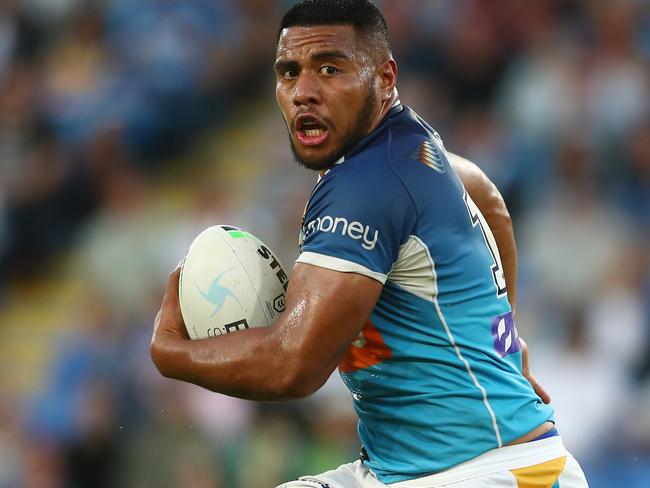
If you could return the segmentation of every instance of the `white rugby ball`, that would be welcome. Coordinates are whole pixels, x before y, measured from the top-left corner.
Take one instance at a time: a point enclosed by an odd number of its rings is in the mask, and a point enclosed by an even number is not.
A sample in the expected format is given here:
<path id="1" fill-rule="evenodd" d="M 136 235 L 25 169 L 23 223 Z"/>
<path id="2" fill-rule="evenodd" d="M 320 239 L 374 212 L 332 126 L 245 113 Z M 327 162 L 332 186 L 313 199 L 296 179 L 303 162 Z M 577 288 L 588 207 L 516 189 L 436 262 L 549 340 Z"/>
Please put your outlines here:
<path id="1" fill-rule="evenodd" d="M 226 225 L 216 225 L 206 229 L 195 238 L 188 251 L 181 269 L 179 288 L 180 307 L 189 336 L 193 339 L 198 339 L 217 336 L 244 329 L 271 325 L 285 308 L 285 294 L 288 283 L 288 276 L 275 254 L 256 237 L 243 229 Z"/>

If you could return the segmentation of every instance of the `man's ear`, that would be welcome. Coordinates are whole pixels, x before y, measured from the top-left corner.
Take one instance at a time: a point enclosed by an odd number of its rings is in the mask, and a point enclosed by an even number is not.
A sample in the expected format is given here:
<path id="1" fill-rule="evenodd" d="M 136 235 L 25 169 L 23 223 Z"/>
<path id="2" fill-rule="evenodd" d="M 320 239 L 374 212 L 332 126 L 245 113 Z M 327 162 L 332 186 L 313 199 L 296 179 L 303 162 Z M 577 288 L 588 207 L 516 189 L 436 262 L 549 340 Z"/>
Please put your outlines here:
<path id="1" fill-rule="evenodd" d="M 381 64 L 378 75 L 379 77 L 379 87 L 382 95 L 382 99 L 387 99 L 391 97 L 396 86 L 398 69 L 395 60 L 391 58 L 389 58 Z"/>

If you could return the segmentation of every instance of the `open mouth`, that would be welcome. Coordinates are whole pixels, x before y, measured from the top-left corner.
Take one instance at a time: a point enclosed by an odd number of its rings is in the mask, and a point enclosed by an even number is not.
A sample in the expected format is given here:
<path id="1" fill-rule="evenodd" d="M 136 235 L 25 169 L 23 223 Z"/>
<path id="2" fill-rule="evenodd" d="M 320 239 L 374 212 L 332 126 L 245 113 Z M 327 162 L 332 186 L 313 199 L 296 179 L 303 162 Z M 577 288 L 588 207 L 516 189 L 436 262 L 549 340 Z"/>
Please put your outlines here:
<path id="1" fill-rule="evenodd" d="M 311 115 L 300 115 L 296 120 L 296 135 L 299 142 L 306 146 L 317 146 L 325 142 L 328 136 L 328 130 L 323 122 Z"/>

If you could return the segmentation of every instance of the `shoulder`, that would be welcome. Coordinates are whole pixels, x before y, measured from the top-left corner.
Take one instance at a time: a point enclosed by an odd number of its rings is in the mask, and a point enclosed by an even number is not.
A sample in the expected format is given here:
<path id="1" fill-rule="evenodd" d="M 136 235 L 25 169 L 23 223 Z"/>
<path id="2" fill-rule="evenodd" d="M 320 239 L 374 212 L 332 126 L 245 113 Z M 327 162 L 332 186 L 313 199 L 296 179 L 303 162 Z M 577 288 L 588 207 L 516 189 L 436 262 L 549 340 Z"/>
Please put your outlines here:
<path id="1" fill-rule="evenodd" d="M 301 256 L 299 261 L 343 271 L 354 271 L 384 281 L 397 256 L 400 247 L 416 225 L 415 205 L 407 187 L 392 165 L 390 155 L 390 145 L 384 135 L 369 142 L 366 146 L 335 166 L 321 178 L 308 201 L 301 229 Z"/>
<path id="2" fill-rule="evenodd" d="M 440 175 L 449 174 L 451 167 L 441 137 L 431 126 L 408 107 L 404 107 L 401 113 L 390 119 L 387 129 L 387 155 L 389 163 L 394 171 L 403 179 L 412 176 L 416 181 L 423 176 L 428 179 L 432 175 L 431 170 Z"/>
<path id="3" fill-rule="evenodd" d="M 408 190 L 418 207 L 429 203 L 437 205 L 458 194 L 460 190 L 460 182 L 454 166 L 439 134 L 425 121 L 410 109 L 406 108 L 406 112 L 403 117 L 395 118 L 391 128 L 391 140 L 389 154 L 391 166 Z"/>
<path id="4" fill-rule="evenodd" d="M 320 182 L 314 194 L 346 193 L 353 196 L 369 192 L 375 196 L 408 195 L 409 185 L 406 179 L 414 168 L 416 180 L 422 169 L 421 163 L 443 175 L 450 166 L 440 137 L 430 126 L 408 107 L 403 107 L 401 111 L 387 119 L 379 130 L 369 136 L 346 157 L 342 163 L 334 166 Z"/>
<path id="5" fill-rule="evenodd" d="M 333 167 L 319 181 L 310 199 L 309 205 L 335 202 L 337 206 L 351 205 L 353 207 L 364 208 L 371 207 L 379 209 L 385 206 L 388 200 L 392 200 L 393 205 L 400 202 L 411 206 L 411 199 L 404 181 L 396 170 L 391 158 L 389 141 L 387 135 L 377 139 L 364 148 Z"/>

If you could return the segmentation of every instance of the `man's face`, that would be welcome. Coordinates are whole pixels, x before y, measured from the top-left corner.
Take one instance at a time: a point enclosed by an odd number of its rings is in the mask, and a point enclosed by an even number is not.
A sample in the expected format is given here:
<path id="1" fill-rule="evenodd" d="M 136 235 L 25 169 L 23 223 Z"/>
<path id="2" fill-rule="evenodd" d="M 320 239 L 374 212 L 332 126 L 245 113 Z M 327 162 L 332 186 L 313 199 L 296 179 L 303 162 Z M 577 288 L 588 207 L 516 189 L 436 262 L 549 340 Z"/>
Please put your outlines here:
<path id="1" fill-rule="evenodd" d="M 375 63 L 369 53 L 360 48 L 356 33 L 352 25 L 290 27 L 283 30 L 279 39 L 275 66 L 276 78 L 276 97 L 289 131 L 292 149 L 297 160 L 309 169 L 320 170 L 329 168 L 373 128 L 379 113 L 380 94 L 377 84 Z"/>

